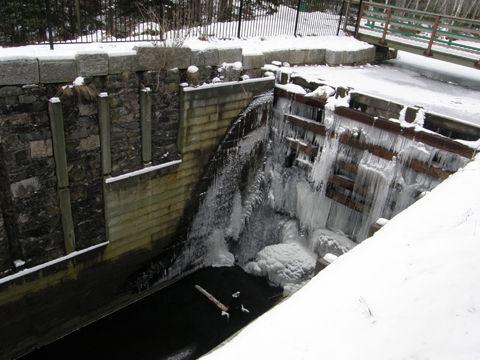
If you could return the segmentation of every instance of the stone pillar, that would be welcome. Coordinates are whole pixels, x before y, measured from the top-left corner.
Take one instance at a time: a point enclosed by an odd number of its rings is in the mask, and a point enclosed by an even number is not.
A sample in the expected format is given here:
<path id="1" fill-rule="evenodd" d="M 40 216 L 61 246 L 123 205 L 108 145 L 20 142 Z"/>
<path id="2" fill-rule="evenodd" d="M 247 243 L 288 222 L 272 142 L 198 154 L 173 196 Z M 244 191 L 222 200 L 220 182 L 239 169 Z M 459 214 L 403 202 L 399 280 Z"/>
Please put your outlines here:
<path id="1" fill-rule="evenodd" d="M 110 126 L 109 103 L 108 93 L 100 93 L 98 96 L 98 117 L 100 132 L 101 155 L 102 163 L 102 173 L 105 177 L 111 174 L 111 149 Z"/>
<path id="2" fill-rule="evenodd" d="M 152 160 L 152 135 L 151 112 L 151 99 L 150 94 L 151 90 L 147 86 L 147 88 L 141 90 L 140 95 L 140 114 L 142 150 L 142 156 L 143 164 L 146 165 L 150 164 Z"/>
<path id="3" fill-rule="evenodd" d="M 62 105 L 59 98 L 51 98 L 48 107 L 52 136 L 54 157 L 56 166 L 57 185 L 57 189 L 60 201 L 61 218 L 66 252 L 68 254 L 75 251 L 75 237 L 73 225 L 73 221 L 71 207 L 68 173 L 66 155 L 66 151 L 64 129 L 62 109 Z"/>

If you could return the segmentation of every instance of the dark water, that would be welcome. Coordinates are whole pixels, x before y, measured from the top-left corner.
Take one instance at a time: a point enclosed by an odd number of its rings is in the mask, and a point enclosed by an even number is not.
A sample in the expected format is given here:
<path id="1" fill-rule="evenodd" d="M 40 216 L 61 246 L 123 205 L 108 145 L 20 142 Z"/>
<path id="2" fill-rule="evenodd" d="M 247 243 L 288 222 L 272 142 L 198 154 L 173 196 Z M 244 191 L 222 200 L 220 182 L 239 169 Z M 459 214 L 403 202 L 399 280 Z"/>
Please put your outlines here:
<path id="1" fill-rule="evenodd" d="M 196 359 L 210 350 L 254 319 L 272 307 L 281 298 L 282 289 L 269 286 L 266 279 L 252 276 L 243 272 L 239 266 L 228 268 L 208 268 L 202 269 L 163 289 L 121 310 L 25 356 L 21 360 L 40 359 L 67 359 L 71 360 L 117 359 L 139 360 L 150 359 Z M 195 285 L 201 286 L 228 308 L 229 318 L 221 315 L 221 310 L 196 289 Z M 241 310 L 242 304 L 250 313 Z M 237 298 L 231 295 L 240 292 Z"/>

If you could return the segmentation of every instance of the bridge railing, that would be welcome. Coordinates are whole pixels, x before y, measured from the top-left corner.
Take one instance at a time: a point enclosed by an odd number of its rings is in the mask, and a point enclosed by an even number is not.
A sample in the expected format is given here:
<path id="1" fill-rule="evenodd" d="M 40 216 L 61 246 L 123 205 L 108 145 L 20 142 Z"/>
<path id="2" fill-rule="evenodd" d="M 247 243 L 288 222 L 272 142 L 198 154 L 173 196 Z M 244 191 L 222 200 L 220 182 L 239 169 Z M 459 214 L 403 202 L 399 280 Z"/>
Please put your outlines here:
<path id="1" fill-rule="evenodd" d="M 404 8 L 372 2 L 360 2 L 357 21 L 355 27 L 355 37 L 358 37 L 358 33 L 362 31 L 373 31 L 381 34 L 380 45 L 387 45 L 386 39 L 387 35 L 393 35 L 413 40 L 424 41 L 427 45 L 424 55 L 430 56 L 433 45 L 439 45 L 450 48 L 467 51 L 480 52 L 480 21 L 476 20 L 421 11 Z"/>

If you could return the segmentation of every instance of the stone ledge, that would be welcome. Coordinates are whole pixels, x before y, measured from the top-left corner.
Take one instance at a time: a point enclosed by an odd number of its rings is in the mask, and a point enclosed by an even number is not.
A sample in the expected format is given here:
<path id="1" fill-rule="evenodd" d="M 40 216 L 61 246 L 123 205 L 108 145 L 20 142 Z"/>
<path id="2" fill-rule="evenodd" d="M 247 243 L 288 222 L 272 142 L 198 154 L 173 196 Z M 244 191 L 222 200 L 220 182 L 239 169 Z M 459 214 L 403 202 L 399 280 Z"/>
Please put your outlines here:
<path id="1" fill-rule="evenodd" d="M 365 64 L 375 59 L 375 47 L 357 50 L 328 50 L 320 48 L 316 49 L 268 50 L 261 53 L 242 55 L 241 47 L 223 48 L 214 48 L 193 51 L 189 48 L 173 48 L 157 47 L 134 47 L 135 52 L 118 54 L 98 53 L 78 53 L 74 59 L 56 59 L 52 58 L 44 59 L 29 58 L 0 61 L 0 86 L 48 83 L 68 83 L 72 81 L 78 76 L 101 76 L 111 74 L 119 74 L 124 72 L 147 71 L 157 71 L 163 68 L 168 70 L 173 68 L 186 69 L 191 65 L 202 66 L 219 66 L 225 63 L 231 64 L 239 61 L 243 63 L 243 68 L 247 73 L 261 69 L 266 64 L 270 64 L 274 61 L 287 62 L 293 65 L 314 64 L 326 64 L 334 66 L 341 65 Z"/>
<path id="2" fill-rule="evenodd" d="M 243 55 L 243 66 L 244 70 L 254 69 L 258 69 L 264 66 L 265 64 L 265 56 L 262 52 L 262 54 L 251 54 Z"/>
<path id="3" fill-rule="evenodd" d="M 123 72 L 133 72 L 137 71 L 139 67 L 137 54 L 133 53 L 129 55 L 123 54 L 109 54 L 108 63 L 108 74 L 119 74 Z"/>
<path id="4" fill-rule="evenodd" d="M 37 59 L 19 59 L 17 60 L 12 60 L 0 61 L 0 85 L 14 85 L 35 84 L 39 83 L 39 68 Z"/>
<path id="5" fill-rule="evenodd" d="M 109 65 L 109 58 L 107 53 L 80 53 L 76 55 L 77 67 L 77 71 L 79 76 L 97 76 L 108 75 Z"/>
<path id="6" fill-rule="evenodd" d="M 213 49 L 198 50 L 192 51 L 191 56 L 191 63 L 192 65 L 201 66 L 213 66 L 218 65 L 220 64 L 219 55 L 219 50 L 215 48 L 211 48 Z"/>
<path id="7" fill-rule="evenodd" d="M 218 51 L 219 56 L 218 65 L 222 65 L 224 63 L 229 63 L 242 62 L 243 58 L 242 48 L 238 47 L 239 48 L 219 48 Z"/>
<path id="8" fill-rule="evenodd" d="M 44 60 L 40 59 L 39 61 L 40 83 L 46 84 L 49 83 L 55 83 L 72 82 L 77 76 L 77 63 L 75 59 L 64 59 L 52 60 L 54 59 Z"/>

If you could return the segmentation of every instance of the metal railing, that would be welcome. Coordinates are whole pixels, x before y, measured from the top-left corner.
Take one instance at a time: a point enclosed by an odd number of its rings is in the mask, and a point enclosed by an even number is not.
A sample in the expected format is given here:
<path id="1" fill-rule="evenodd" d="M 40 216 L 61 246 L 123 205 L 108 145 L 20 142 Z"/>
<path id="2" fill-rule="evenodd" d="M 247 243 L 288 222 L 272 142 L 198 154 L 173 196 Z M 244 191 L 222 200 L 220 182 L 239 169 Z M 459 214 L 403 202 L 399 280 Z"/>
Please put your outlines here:
<path id="1" fill-rule="evenodd" d="M 403 8 L 372 2 L 361 2 L 358 19 L 355 30 L 355 37 L 358 37 L 358 33 L 363 30 L 374 31 L 381 33 L 380 45 L 387 45 L 387 35 L 393 35 L 426 43 L 426 47 L 424 55 L 429 56 L 431 53 L 433 44 L 460 50 L 480 52 L 480 21 L 477 20 L 426 12 Z"/>
<path id="2" fill-rule="evenodd" d="M 272 0 L 268 1 L 246 0 L 114 0 L 0 0 L 0 45 L 5 46 L 15 46 L 31 44 L 47 44 L 74 43 L 162 40 L 166 38 L 178 36 L 198 36 L 223 38 L 284 35 L 338 35 L 344 9 L 344 0 Z"/>

